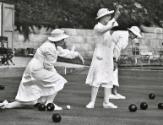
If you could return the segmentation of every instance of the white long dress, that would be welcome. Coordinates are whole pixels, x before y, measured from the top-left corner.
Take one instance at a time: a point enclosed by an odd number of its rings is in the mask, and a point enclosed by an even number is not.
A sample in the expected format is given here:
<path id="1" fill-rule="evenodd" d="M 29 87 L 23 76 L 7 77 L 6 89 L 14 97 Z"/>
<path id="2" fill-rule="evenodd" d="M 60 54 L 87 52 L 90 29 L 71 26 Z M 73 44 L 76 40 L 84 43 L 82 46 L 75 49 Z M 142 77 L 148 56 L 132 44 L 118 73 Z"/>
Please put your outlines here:
<path id="1" fill-rule="evenodd" d="M 105 31 L 105 26 L 99 23 L 96 25 L 95 25 L 94 29 L 99 40 L 98 39 L 98 43 L 96 43 L 96 48 L 95 48 L 91 64 L 86 80 L 86 84 L 90 85 L 91 86 L 98 87 L 103 86 L 101 87 L 112 88 L 113 86 L 112 82 L 113 80 L 113 45 L 111 41 L 110 31 L 104 32 L 102 31 Z M 108 22 L 107 26 L 107 30 L 110 26 L 110 30 L 114 25 L 111 23 L 114 22 L 115 22 L 115 20 L 111 20 L 113 21 Z"/>
<path id="2" fill-rule="evenodd" d="M 65 49 L 59 48 L 61 47 L 56 48 L 55 44 L 52 43 L 48 41 L 47 41 L 41 45 L 37 50 L 34 56 L 29 63 L 26 68 L 22 77 L 22 79 L 19 86 L 17 94 L 15 98 L 16 100 L 24 102 L 34 101 L 44 96 L 48 96 L 52 95 L 57 92 L 63 89 L 65 83 L 67 83 L 67 80 L 62 77 L 56 70 L 54 67 L 54 65 L 57 60 L 58 55 L 61 55 L 62 57 L 73 58 L 77 55 L 77 53 L 69 51 Z"/>
<path id="3" fill-rule="evenodd" d="M 128 44 L 128 39 L 129 35 L 128 31 L 116 31 L 114 32 L 113 32 L 112 36 L 112 40 L 114 44 L 114 49 L 113 54 L 115 58 L 116 56 L 117 60 L 121 54 L 121 50 L 126 48 Z M 113 85 L 118 86 L 119 86 L 118 75 L 118 68 L 114 71 L 113 72 Z"/>

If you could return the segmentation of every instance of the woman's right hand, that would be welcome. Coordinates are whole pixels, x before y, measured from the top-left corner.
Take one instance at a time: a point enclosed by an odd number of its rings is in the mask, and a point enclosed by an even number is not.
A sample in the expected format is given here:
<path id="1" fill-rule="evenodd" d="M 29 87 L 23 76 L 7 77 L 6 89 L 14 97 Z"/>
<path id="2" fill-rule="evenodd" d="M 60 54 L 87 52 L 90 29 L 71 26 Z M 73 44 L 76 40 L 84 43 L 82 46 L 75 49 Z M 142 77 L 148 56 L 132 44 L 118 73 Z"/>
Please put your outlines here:
<path id="1" fill-rule="evenodd" d="M 78 56 L 79 58 L 82 62 L 83 65 L 85 63 L 85 61 L 82 55 L 78 53 Z"/>
<path id="2" fill-rule="evenodd" d="M 115 13 L 114 17 L 116 21 L 119 17 L 120 15 L 121 14 L 119 10 L 118 9 Z"/>
<path id="3" fill-rule="evenodd" d="M 116 21 L 118 19 L 121 13 L 120 10 L 121 8 L 122 10 L 123 6 L 119 4 L 114 5 L 116 6 L 116 9 L 114 17 Z"/>

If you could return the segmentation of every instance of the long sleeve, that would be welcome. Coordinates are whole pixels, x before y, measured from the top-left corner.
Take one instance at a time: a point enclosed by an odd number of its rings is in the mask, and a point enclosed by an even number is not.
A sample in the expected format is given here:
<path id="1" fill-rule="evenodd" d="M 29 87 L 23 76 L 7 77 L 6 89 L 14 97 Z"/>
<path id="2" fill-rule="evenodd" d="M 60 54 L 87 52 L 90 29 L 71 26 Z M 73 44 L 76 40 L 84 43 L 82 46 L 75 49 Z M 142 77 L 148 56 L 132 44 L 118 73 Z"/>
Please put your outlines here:
<path id="1" fill-rule="evenodd" d="M 51 70 L 54 68 L 54 64 L 56 63 L 57 55 L 57 53 L 53 51 L 53 54 L 52 51 L 48 51 L 44 54 L 46 54 L 46 58 L 44 62 L 44 65 L 46 69 Z"/>
<path id="2" fill-rule="evenodd" d="M 128 44 L 128 39 L 129 35 L 127 31 L 117 31 L 112 35 L 113 39 L 114 44 L 115 42 L 115 47 L 116 45 L 119 49 L 121 52 L 121 50 L 126 48 Z"/>
<path id="3" fill-rule="evenodd" d="M 103 33 L 107 31 L 112 29 L 113 27 L 118 26 L 118 24 L 114 18 L 108 22 L 107 25 L 102 25 L 104 24 L 99 23 L 95 25 L 94 30 L 97 32 Z"/>
<path id="4" fill-rule="evenodd" d="M 117 45 L 119 48 L 121 50 L 126 48 L 128 44 L 128 36 L 120 36 L 119 41 L 117 44 Z"/>
<path id="5" fill-rule="evenodd" d="M 58 56 L 66 58 L 72 59 L 78 56 L 80 54 L 77 52 L 72 50 L 64 49 L 63 48 L 58 46 L 57 49 Z"/>
<path id="6" fill-rule="evenodd" d="M 114 48 L 113 54 L 114 52 L 114 57 L 116 57 L 118 59 L 121 53 L 121 50 L 126 48 L 128 44 L 128 36 L 129 36 L 128 32 L 121 31 L 117 32 L 119 31 L 115 32 L 115 34 L 113 34 L 112 38 L 113 36 Z"/>
<path id="7" fill-rule="evenodd" d="M 46 43 L 42 45 L 39 49 L 39 50 L 42 54 L 44 57 L 44 59 L 43 64 L 45 69 L 49 70 L 53 70 L 54 68 L 54 64 L 55 64 L 57 60 L 57 55 L 58 57 L 55 45 L 49 42 L 46 42 Z"/>

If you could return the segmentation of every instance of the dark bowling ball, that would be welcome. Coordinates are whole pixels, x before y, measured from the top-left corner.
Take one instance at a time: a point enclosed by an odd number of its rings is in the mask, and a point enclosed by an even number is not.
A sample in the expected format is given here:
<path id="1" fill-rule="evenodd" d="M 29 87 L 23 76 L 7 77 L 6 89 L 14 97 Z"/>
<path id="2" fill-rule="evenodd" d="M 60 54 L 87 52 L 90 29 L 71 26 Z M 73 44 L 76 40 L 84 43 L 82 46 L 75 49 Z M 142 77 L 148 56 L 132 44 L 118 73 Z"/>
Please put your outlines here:
<path id="1" fill-rule="evenodd" d="M 56 122 L 60 122 L 62 118 L 60 114 L 58 113 L 54 113 L 52 116 L 52 118 L 53 122 L 58 123 Z"/>
<path id="2" fill-rule="evenodd" d="M 155 94 L 154 93 L 150 93 L 149 95 L 149 99 L 155 99 Z"/>
<path id="3" fill-rule="evenodd" d="M 38 110 L 41 111 L 45 111 L 46 110 L 46 106 L 44 104 L 40 104 L 38 107 Z"/>
<path id="4" fill-rule="evenodd" d="M 137 110 L 137 106 L 135 104 L 131 104 L 131 106 L 130 104 L 128 108 L 130 112 L 136 112 Z"/>
<path id="5" fill-rule="evenodd" d="M 0 86 L 0 90 L 4 90 L 5 88 L 5 86 L 1 85 Z"/>
<path id="6" fill-rule="evenodd" d="M 148 108 L 148 104 L 146 102 L 142 102 L 140 105 L 140 109 L 145 110 Z"/>
<path id="7" fill-rule="evenodd" d="M 55 107 L 53 103 L 48 103 L 46 109 L 47 107 L 47 111 L 54 111 L 54 109 Z"/>
<path id="8" fill-rule="evenodd" d="M 158 109 L 163 109 L 163 103 L 158 103 Z"/>

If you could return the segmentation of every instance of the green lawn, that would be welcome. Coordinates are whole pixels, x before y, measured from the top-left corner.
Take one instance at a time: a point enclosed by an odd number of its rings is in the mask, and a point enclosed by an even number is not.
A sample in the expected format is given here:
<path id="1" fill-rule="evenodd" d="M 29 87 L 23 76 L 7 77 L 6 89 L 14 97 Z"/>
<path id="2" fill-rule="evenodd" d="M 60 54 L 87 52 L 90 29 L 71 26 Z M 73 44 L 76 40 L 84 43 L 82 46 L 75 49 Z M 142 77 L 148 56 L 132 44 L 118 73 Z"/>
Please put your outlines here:
<path id="1" fill-rule="evenodd" d="M 135 70 L 137 71 L 131 70 L 120 70 L 120 92 L 128 98 L 125 100 L 110 100 L 120 107 L 117 109 L 103 109 L 102 105 L 103 97 L 103 90 L 101 87 L 98 95 L 95 109 L 86 109 L 85 106 L 88 102 L 90 97 L 90 87 L 84 84 L 86 77 L 87 71 L 74 72 L 73 74 L 69 74 L 65 76 L 69 82 L 65 87 L 64 90 L 59 93 L 55 100 L 56 104 L 60 105 L 64 107 L 67 105 L 71 105 L 71 110 L 57 111 L 62 115 L 62 120 L 58 125 L 163 125 L 163 110 L 157 110 L 157 104 L 162 101 L 163 103 L 163 71 L 147 71 Z M 20 109 L 0 110 L 0 125 L 52 125 L 54 124 L 51 119 L 52 114 L 56 111 L 52 112 L 41 112 L 31 108 L 24 109 Z M 0 100 L 8 99 L 9 100 L 13 100 L 16 94 L 17 89 L 21 78 L 0 78 L 0 84 L 5 86 L 5 90 L 0 90 Z M 138 111 L 134 113 L 128 112 L 128 107 L 132 102 L 138 106 Z M 140 110 L 139 107 L 141 101 L 147 101 L 149 108 L 145 111 Z M 156 95 L 156 100 L 148 100 L 148 94 L 153 91 Z"/>

